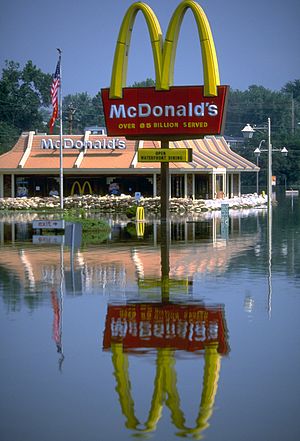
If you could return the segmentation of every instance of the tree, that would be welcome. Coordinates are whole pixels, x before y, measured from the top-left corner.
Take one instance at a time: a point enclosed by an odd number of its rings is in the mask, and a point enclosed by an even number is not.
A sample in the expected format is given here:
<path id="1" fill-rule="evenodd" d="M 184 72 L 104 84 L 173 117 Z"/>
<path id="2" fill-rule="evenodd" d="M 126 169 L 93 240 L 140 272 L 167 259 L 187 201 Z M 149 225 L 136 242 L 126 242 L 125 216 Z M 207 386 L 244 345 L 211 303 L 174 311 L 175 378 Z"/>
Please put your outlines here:
<path id="1" fill-rule="evenodd" d="M 50 105 L 50 97 L 51 75 L 44 73 L 39 69 L 29 60 L 22 70 L 19 64 L 13 61 L 7 61 L 0 80 L 0 120 L 1 124 L 0 139 L 0 151 L 7 150 L 11 147 L 11 143 L 7 144 L 7 140 L 11 139 L 12 143 L 15 142 L 15 133 L 19 134 L 23 131 L 34 130 L 45 130 L 42 109 Z M 13 132 L 13 138 L 10 137 Z"/>
<path id="2" fill-rule="evenodd" d="M 67 95 L 63 100 L 63 111 L 64 119 L 67 123 L 67 129 L 64 131 L 68 133 L 82 134 L 87 126 L 91 126 L 95 125 L 100 126 L 104 126 L 104 119 L 102 101 L 100 92 L 93 98 L 85 92 L 83 93 L 79 93 L 72 95 Z"/>
<path id="3" fill-rule="evenodd" d="M 265 124 L 269 116 L 272 121 L 272 130 L 274 134 L 291 132 L 291 113 L 289 97 L 285 94 L 281 92 L 272 91 L 261 86 L 252 85 L 244 92 L 237 90 L 230 91 L 228 103 L 226 125 L 225 134 L 232 136 L 241 136 L 241 130 L 246 123 L 261 125 Z"/>
<path id="4" fill-rule="evenodd" d="M 277 177 L 277 181 L 281 184 L 287 183 L 289 185 L 299 184 L 300 176 L 299 172 L 300 168 L 300 126 L 295 125 L 295 121 L 299 121 L 300 85 L 300 79 L 286 84 L 281 91 L 272 91 L 261 86 L 252 85 L 245 91 L 234 90 L 230 91 L 227 110 L 226 120 L 225 135 L 236 137 L 241 137 L 241 129 L 248 123 L 262 126 L 266 124 L 269 117 L 271 118 L 272 128 L 272 142 L 273 148 L 279 148 L 286 146 L 289 152 L 288 156 L 283 158 L 279 153 L 273 154 L 273 172 Z M 262 139 L 266 139 L 267 133 L 256 133 L 251 141 L 245 142 L 236 150 L 240 155 L 255 163 L 254 150 Z M 267 163 L 266 154 L 261 154 L 259 161 L 259 165 L 261 169 L 260 176 L 261 183 L 266 183 Z M 245 185 L 255 185 L 255 174 L 244 174 L 242 178 Z"/>
<path id="5" fill-rule="evenodd" d="M 300 79 L 296 79 L 298 80 L 291 81 L 285 84 L 285 86 L 281 89 L 283 93 L 287 93 L 293 95 L 293 98 L 299 102 L 300 102 Z"/>
<path id="6" fill-rule="evenodd" d="M 15 144 L 18 139 L 20 133 L 18 129 L 4 121 L 0 121 L 0 154 L 1 154 L 7 151 Z"/>
<path id="7" fill-rule="evenodd" d="M 146 79 L 146 80 L 139 82 L 134 82 L 131 87 L 155 87 L 155 81 L 153 79 L 149 78 Z"/>

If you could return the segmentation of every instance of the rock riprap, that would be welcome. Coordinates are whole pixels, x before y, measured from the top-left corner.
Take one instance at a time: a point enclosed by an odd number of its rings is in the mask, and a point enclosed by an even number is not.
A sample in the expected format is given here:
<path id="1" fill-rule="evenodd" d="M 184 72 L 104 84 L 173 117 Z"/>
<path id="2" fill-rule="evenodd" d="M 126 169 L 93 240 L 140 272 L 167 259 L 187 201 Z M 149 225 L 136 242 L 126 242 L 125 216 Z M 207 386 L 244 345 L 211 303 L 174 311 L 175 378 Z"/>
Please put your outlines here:
<path id="1" fill-rule="evenodd" d="M 229 208 L 238 210 L 245 208 L 264 207 L 267 203 L 267 196 L 252 194 L 248 194 L 240 197 L 235 197 L 227 199 L 221 199 L 209 200 L 185 198 L 171 198 L 169 208 L 171 212 L 184 215 L 187 213 L 200 213 L 209 211 L 220 210 L 223 203 L 228 204 Z M 83 196 L 69 196 L 64 198 L 64 208 L 68 210 L 73 209 L 95 210 L 109 213 L 120 212 L 126 212 L 126 210 L 136 204 L 135 198 L 127 195 L 113 196 L 81 195 Z M 33 197 L 29 198 L 0 198 L 0 210 L 35 210 L 56 209 L 60 209 L 60 202 L 59 197 Z M 139 201 L 139 205 L 144 207 L 145 211 L 154 214 L 160 214 L 160 197 L 150 198 L 142 198 Z"/>

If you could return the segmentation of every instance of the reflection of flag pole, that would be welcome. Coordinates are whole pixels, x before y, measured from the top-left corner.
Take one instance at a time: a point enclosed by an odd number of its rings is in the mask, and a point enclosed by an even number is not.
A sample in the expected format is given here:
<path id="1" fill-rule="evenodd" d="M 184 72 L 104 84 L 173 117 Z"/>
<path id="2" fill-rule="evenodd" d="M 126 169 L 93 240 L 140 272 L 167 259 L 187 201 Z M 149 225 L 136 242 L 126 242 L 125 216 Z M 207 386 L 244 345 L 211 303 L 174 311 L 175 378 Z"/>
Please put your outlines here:
<path id="1" fill-rule="evenodd" d="M 59 297 L 56 290 L 54 289 L 51 290 L 51 300 L 54 314 L 53 319 L 53 332 L 52 337 L 56 344 L 57 352 L 61 355 L 59 361 L 59 368 L 61 371 L 62 364 L 64 359 L 63 342 L 63 294 L 64 274 L 63 247 L 62 243 L 60 251 L 60 282 Z"/>
<path id="2" fill-rule="evenodd" d="M 51 291 L 51 298 L 54 316 L 53 317 L 53 333 L 52 335 L 54 340 L 56 344 L 57 352 L 62 355 L 61 356 L 59 362 L 59 366 L 61 370 L 61 365 L 64 358 L 63 352 L 62 341 L 62 306 L 61 295 L 58 299 L 57 293 L 54 289 L 52 290 Z"/>
<path id="3" fill-rule="evenodd" d="M 63 297 L 64 291 L 63 289 L 64 285 L 64 245 L 62 242 L 60 250 L 60 308 L 61 312 L 60 327 L 61 347 L 61 357 L 59 361 L 59 366 L 61 370 L 62 363 L 64 359 L 63 342 L 63 311 L 64 303 L 63 305 L 64 295 Z"/>

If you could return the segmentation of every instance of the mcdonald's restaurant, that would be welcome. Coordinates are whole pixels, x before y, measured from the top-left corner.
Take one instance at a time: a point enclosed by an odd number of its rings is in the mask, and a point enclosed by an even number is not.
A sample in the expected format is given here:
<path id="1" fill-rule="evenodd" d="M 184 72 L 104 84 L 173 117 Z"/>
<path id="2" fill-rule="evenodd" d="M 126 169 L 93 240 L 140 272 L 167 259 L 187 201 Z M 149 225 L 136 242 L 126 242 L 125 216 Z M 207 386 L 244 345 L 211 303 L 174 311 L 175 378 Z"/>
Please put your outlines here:
<path id="1" fill-rule="evenodd" d="M 160 148 L 160 141 L 127 140 L 123 137 L 116 138 L 87 131 L 82 135 L 64 135 L 62 139 L 62 149 L 60 149 L 60 137 L 56 135 L 46 135 L 31 131 L 22 133 L 14 147 L 9 151 L 0 156 L 0 197 L 42 197 L 58 194 L 60 169 L 62 163 L 64 192 L 64 196 L 88 194 L 106 195 L 110 194 L 119 195 L 123 194 L 130 195 L 140 192 L 143 197 L 153 197 L 160 196 L 160 162 L 139 162 L 138 151 L 144 148 Z M 241 172 L 258 172 L 258 167 L 234 152 L 223 137 L 208 136 L 201 139 L 174 141 L 169 143 L 171 148 L 192 149 L 192 157 L 190 162 L 169 162 L 170 174 L 170 197 L 189 197 L 197 199 L 211 199 L 225 196 L 228 197 L 239 196 L 241 189 Z"/>

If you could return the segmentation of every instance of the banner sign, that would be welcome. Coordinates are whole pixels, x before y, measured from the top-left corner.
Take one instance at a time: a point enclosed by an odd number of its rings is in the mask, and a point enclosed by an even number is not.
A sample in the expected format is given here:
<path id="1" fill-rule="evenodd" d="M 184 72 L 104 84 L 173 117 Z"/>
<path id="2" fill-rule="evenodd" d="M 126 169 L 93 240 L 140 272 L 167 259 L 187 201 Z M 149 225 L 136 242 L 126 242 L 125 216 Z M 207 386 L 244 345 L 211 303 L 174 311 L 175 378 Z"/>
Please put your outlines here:
<path id="1" fill-rule="evenodd" d="M 228 86 L 217 86 L 217 96 L 204 96 L 204 86 L 175 86 L 166 91 L 157 91 L 154 87 L 136 88 L 123 88 L 123 97 L 119 99 L 109 97 L 110 89 L 102 89 L 102 97 L 107 131 L 109 136 L 124 136 L 128 138 L 151 139 L 160 139 L 166 137 L 170 139 L 186 139 L 197 138 L 209 135 L 221 134 L 223 130 L 223 118 L 227 94 Z"/>
<path id="2" fill-rule="evenodd" d="M 225 355 L 229 350 L 228 346 L 223 307 L 220 306 L 211 308 L 197 305 L 167 304 L 145 303 L 141 304 L 115 305 L 108 305 L 103 344 L 104 349 L 109 349 L 113 343 L 122 343 L 124 351 L 145 348 L 169 348 L 190 351 L 197 351 L 202 350 L 208 345 L 212 343 L 218 343 L 218 352 Z"/>
<path id="3" fill-rule="evenodd" d="M 138 150 L 138 161 L 141 162 L 192 162 L 192 148 L 170 148 L 166 149 L 152 148 L 142 148 Z"/>

